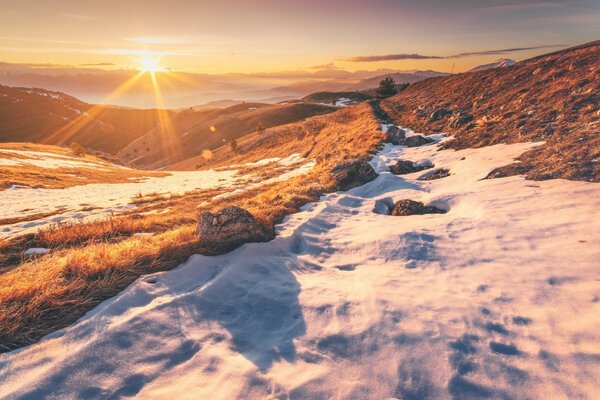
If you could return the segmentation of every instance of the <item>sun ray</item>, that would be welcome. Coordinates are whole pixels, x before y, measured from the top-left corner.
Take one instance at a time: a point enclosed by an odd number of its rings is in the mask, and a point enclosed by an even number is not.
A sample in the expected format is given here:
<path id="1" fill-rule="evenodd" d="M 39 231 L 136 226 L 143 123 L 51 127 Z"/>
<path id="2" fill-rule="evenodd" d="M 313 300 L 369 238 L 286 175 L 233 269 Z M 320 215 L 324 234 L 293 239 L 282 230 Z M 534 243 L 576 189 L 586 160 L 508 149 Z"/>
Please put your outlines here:
<path id="1" fill-rule="evenodd" d="M 171 160 L 182 154 L 182 149 L 180 139 L 177 135 L 164 101 L 156 73 L 154 72 L 150 72 L 152 85 L 156 103 L 159 122 L 158 128 L 161 139 L 162 149 L 165 160 Z"/>
<path id="2" fill-rule="evenodd" d="M 84 112 L 66 125 L 49 135 L 42 143 L 49 144 L 55 143 L 64 144 L 78 132 L 91 122 L 105 109 L 104 106 L 99 104 Z M 140 71 L 123 83 L 102 100 L 103 105 L 104 104 L 108 103 L 113 99 L 128 90 L 144 75 L 144 71 Z"/>

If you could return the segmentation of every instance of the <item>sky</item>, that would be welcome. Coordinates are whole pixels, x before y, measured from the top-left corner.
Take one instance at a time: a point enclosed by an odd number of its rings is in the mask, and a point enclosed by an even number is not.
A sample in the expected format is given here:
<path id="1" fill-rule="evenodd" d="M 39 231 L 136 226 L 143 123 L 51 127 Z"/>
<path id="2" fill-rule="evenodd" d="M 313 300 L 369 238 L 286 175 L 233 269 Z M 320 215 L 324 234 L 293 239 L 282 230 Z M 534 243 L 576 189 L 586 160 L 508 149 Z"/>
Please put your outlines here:
<path id="1" fill-rule="evenodd" d="M 459 72 L 502 57 L 520 60 L 567 46 L 600 39 L 600 0 L 517 1 L 513 0 L 474 1 L 420 0 L 174 0 L 168 1 L 146 0 L 95 1 L 79 0 L 0 0 L 0 61 L 9 63 L 66 65 L 78 68 L 139 69 L 140 58 L 147 53 L 159 60 L 160 66 L 168 70 L 213 74 L 263 72 L 332 67 L 351 71 L 387 68 L 404 70 L 427 69 Z"/>

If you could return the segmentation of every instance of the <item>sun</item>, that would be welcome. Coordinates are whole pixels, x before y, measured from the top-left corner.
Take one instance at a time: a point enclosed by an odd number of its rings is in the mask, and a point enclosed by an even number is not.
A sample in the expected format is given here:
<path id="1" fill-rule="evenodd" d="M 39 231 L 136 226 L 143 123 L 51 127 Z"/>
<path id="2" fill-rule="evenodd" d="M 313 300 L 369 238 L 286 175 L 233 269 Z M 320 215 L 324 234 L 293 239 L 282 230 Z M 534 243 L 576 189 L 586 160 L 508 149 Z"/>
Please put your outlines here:
<path id="1" fill-rule="evenodd" d="M 148 54 L 138 59 L 139 66 L 139 70 L 143 72 L 147 72 L 152 73 L 159 72 L 163 70 L 159 63 L 159 59 Z"/>

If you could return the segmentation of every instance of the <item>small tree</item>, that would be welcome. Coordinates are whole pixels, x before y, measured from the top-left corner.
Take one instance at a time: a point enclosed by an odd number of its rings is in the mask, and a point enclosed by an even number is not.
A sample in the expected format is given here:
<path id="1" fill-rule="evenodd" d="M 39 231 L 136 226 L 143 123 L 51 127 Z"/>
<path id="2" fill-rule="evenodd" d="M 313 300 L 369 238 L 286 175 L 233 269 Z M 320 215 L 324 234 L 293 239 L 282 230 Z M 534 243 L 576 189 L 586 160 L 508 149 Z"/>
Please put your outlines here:
<path id="1" fill-rule="evenodd" d="M 238 155 L 238 145 L 235 139 L 232 139 L 231 143 L 230 141 L 230 147 L 232 152 L 236 155 Z"/>
<path id="2" fill-rule="evenodd" d="M 378 97 L 383 98 L 391 97 L 397 93 L 396 86 L 396 84 L 394 80 L 391 76 L 388 76 L 381 81 L 377 90 L 377 93 Z"/>
<path id="3" fill-rule="evenodd" d="M 266 129 L 262 122 L 259 122 L 256 129 L 259 134 L 260 134 L 264 133 L 265 129 Z"/>

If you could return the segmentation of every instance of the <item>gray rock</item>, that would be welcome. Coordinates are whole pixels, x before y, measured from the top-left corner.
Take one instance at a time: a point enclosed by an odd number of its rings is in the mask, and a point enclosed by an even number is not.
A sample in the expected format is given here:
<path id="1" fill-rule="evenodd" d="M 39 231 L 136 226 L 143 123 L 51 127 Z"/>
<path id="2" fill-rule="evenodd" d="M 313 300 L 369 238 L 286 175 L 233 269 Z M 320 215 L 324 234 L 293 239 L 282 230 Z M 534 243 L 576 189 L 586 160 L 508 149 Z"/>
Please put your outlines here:
<path id="1" fill-rule="evenodd" d="M 452 111 L 448 109 L 444 108 L 438 108 L 431 114 L 429 119 L 428 121 L 429 123 L 438 121 L 439 120 L 447 116 L 452 114 Z"/>
<path id="2" fill-rule="evenodd" d="M 377 177 L 377 174 L 367 161 L 360 159 L 354 159 L 356 160 L 347 161 L 337 165 L 330 171 L 330 176 L 335 180 L 338 190 L 348 190 L 360 186 L 373 180 Z"/>
<path id="3" fill-rule="evenodd" d="M 269 240 L 270 236 L 248 211 L 242 208 L 235 206 L 228 206 L 216 213 L 206 212 L 202 212 L 199 217 L 199 221 L 196 232 L 199 237 L 199 245 L 201 253 L 210 255 L 221 254 L 232 250 L 240 246 L 245 243 L 256 242 L 263 242 Z"/>
<path id="4" fill-rule="evenodd" d="M 435 214 L 440 214 L 445 213 L 448 211 L 431 206 L 426 206 L 421 202 L 405 199 L 403 200 L 397 201 L 391 211 L 391 216 L 407 216 L 412 215 Z"/>
<path id="5" fill-rule="evenodd" d="M 405 139 L 406 135 L 406 131 L 395 126 L 391 126 L 387 129 L 386 134 L 386 142 L 391 143 L 395 145 L 399 145 Z"/>
<path id="6" fill-rule="evenodd" d="M 439 179 L 450 176 L 450 172 L 448 169 L 442 168 L 427 174 L 426 175 L 419 178 L 419 180 L 422 180 L 427 181 Z"/>
<path id="7" fill-rule="evenodd" d="M 453 128 L 457 128 L 472 121 L 473 121 L 473 117 L 470 114 L 466 113 L 459 113 L 459 114 L 455 116 L 451 124 L 452 129 Z"/>
<path id="8" fill-rule="evenodd" d="M 424 170 L 431 167 L 430 166 L 420 165 L 415 165 L 414 162 L 406 160 L 399 160 L 393 165 L 389 168 L 391 173 L 396 175 L 400 175 L 407 174 Z"/>
<path id="9" fill-rule="evenodd" d="M 408 147 L 417 147 L 422 145 L 429 144 L 434 142 L 434 139 L 433 139 L 419 135 L 413 135 L 415 136 L 410 136 L 405 139 L 402 144 L 406 145 Z"/>

